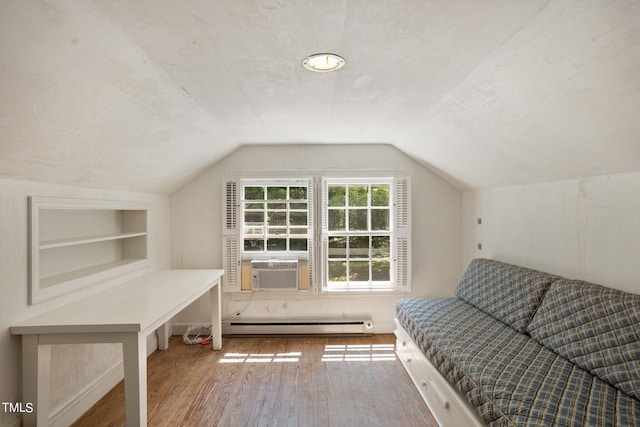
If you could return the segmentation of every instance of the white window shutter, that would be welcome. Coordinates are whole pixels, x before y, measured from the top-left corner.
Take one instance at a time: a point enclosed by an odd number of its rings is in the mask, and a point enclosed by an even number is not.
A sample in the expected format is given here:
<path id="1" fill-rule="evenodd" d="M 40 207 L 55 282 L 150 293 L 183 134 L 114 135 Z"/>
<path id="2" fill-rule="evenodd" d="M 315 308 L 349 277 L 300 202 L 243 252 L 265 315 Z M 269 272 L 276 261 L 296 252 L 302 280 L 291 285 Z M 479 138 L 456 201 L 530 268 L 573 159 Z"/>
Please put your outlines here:
<path id="1" fill-rule="evenodd" d="M 223 196 L 223 202 L 224 232 L 237 234 L 237 220 L 238 222 L 237 214 L 238 210 L 237 195 L 237 185 L 236 181 L 228 181 L 224 183 Z"/>
<path id="2" fill-rule="evenodd" d="M 395 246 L 395 273 L 396 289 L 402 291 L 411 292 L 411 232 L 410 177 L 400 177 L 395 179 L 395 214 L 396 223 Z"/>
<path id="3" fill-rule="evenodd" d="M 241 275 L 239 249 L 239 240 L 237 236 L 227 235 L 223 237 L 223 262 L 225 273 L 223 283 L 223 290 L 226 292 L 239 292 L 241 289 Z"/>
<path id="4" fill-rule="evenodd" d="M 308 219 L 307 217 L 308 225 L 308 241 L 307 245 L 308 249 L 308 258 L 309 288 L 313 290 L 315 289 L 315 278 L 316 274 L 315 269 L 316 261 L 314 257 L 315 255 L 314 247 L 315 243 L 315 235 L 314 237 L 315 224 L 314 185 L 313 179 L 308 179 L 307 185 Z"/>
<path id="5" fill-rule="evenodd" d="M 223 280 L 223 290 L 226 292 L 235 292 L 241 290 L 241 283 L 240 232 L 238 228 L 238 221 L 237 182 L 232 179 L 224 183 L 222 192 L 223 218 L 222 255 L 225 274 Z"/>
<path id="6" fill-rule="evenodd" d="M 396 215 L 396 225 L 398 229 L 409 227 L 410 218 L 409 195 L 409 191 L 410 181 L 408 177 L 395 178 L 395 193 Z"/>
<path id="7" fill-rule="evenodd" d="M 319 178 L 320 196 L 319 212 L 320 216 L 318 235 L 320 254 L 320 261 L 318 267 L 318 279 L 320 280 L 321 286 L 319 287 L 321 291 L 327 291 L 328 271 L 328 220 L 327 215 L 328 193 L 328 184 L 325 178 Z"/>

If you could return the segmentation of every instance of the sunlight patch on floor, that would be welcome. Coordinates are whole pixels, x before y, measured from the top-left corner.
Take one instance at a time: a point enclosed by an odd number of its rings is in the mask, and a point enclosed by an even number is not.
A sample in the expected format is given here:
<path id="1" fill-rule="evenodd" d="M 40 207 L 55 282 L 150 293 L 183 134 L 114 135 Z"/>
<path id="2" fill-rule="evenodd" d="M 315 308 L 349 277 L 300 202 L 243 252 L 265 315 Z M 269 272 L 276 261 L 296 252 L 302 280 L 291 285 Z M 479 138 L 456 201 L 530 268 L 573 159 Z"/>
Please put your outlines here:
<path id="1" fill-rule="evenodd" d="M 356 361 L 363 362 L 386 361 L 396 361 L 395 344 L 368 344 L 358 345 L 346 344 L 344 345 L 326 345 L 324 349 L 324 353 L 322 357 L 322 361 L 327 362 L 343 362 Z"/>
<path id="2" fill-rule="evenodd" d="M 392 361 L 396 361 L 395 344 L 333 344 L 331 345 L 325 345 L 323 353 L 321 357 L 321 362 L 363 362 Z M 219 363 L 276 363 L 299 362 L 303 352 L 297 352 L 293 351 L 284 353 L 243 353 L 231 352 L 227 353 L 220 359 Z"/>
<path id="3" fill-rule="evenodd" d="M 284 362 L 298 362 L 302 353 L 300 352 L 288 352 L 286 353 L 227 353 L 220 359 L 219 363 L 261 363 Z"/>

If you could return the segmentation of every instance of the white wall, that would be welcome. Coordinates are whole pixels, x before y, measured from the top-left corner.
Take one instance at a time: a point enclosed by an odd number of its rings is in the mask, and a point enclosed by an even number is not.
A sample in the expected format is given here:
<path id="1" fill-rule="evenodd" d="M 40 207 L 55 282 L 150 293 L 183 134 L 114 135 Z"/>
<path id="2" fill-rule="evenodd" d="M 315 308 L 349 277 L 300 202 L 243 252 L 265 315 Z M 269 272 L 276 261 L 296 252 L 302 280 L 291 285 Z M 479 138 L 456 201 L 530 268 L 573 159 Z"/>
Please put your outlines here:
<path id="1" fill-rule="evenodd" d="M 0 399 L 4 402 L 21 402 L 21 337 L 10 335 L 9 328 L 12 324 L 57 307 L 124 280 L 151 270 L 169 267 L 169 196 L 86 189 L 73 187 L 0 178 L 0 273 L 0 376 Z M 148 269 L 130 274 L 107 282 L 33 305 L 28 305 L 28 195 L 148 201 L 150 205 L 148 220 L 151 265 Z M 53 346 L 51 355 L 52 363 L 50 412 L 55 414 L 72 404 L 81 393 L 111 371 L 121 362 L 121 348 L 119 344 L 101 344 L 95 345 Z M 0 425 L 18 425 L 20 417 L 0 411 Z"/>
<path id="2" fill-rule="evenodd" d="M 464 266 L 474 257 L 494 258 L 558 274 L 568 278 L 585 280 L 640 294 L 640 265 L 638 258 L 640 251 L 640 173 L 627 173 L 576 180 L 466 192 L 463 197 L 464 215 Z M 482 217 L 482 225 L 477 224 L 477 217 Z M 482 243 L 482 250 L 477 249 L 477 243 Z"/>
<path id="3" fill-rule="evenodd" d="M 244 146 L 216 164 L 171 196 L 171 268 L 222 268 L 221 238 L 221 192 L 223 183 L 230 173 L 243 171 L 271 173 L 281 171 L 285 173 L 315 174 L 323 171 L 334 174 L 381 170 L 395 171 L 412 177 L 413 251 L 413 296 L 451 296 L 462 274 L 462 209 L 462 195 L 460 191 L 423 166 L 389 145 L 271 145 L 267 146 Z M 250 302 L 246 296 L 225 295 L 222 314 L 229 315 L 246 308 L 241 315 L 248 317 L 292 317 L 301 316 L 369 314 L 374 318 L 374 332 L 392 332 L 395 304 L 402 295 L 368 296 L 312 296 L 287 298 L 262 294 L 252 294 Z M 208 300 L 202 299 L 174 319 L 175 323 L 198 323 L 207 321 Z"/>

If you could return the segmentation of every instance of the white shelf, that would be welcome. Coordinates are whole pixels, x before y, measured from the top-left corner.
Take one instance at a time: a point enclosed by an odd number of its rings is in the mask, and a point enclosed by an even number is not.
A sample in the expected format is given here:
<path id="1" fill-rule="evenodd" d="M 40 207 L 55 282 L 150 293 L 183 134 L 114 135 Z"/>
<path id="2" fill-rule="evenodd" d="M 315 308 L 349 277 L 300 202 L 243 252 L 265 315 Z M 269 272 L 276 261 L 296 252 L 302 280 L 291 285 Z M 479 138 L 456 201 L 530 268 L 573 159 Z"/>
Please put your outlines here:
<path id="1" fill-rule="evenodd" d="M 125 267 L 131 267 L 133 263 L 144 262 L 146 260 L 134 259 L 122 259 L 113 261 L 79 269 L 47 277 L 40 278 L 39 282 L 41 288 L 47 289 L 53 286 L 83 278 L 87 276 L 109 271 L 113 271 L 118 268 Z"/>
<path id="2" fill-rule="evenodd" d="M 148 204 L 143 202 L 39 197 L 30 197 L 30 255 L 29 302 L 32 304 L 70 292 L 90 286 L 149 265 L 148 250 L 147 216 Z"/>
<path id="3" fill-rule="evenodd" d="M 71 246 L 94 243 L 106 241 L 123 239 L 142 236 L 146 236 L 147 232 L 138 232 L 134 233 L 123 233 L 99 235 L 74 238 L 53 240 L 40 242 L 40 250 Z"/>

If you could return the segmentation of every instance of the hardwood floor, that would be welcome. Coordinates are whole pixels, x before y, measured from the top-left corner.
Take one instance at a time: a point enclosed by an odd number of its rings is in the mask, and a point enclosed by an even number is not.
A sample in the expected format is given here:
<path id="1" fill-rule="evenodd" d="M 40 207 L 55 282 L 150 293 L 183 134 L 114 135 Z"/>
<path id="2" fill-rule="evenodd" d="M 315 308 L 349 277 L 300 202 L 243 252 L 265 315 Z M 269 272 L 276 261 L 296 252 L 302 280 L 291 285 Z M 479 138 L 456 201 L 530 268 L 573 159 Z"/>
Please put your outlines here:
<path id="1" fill-rule="evenodd" d="M 148 426 L 422 426 L 438 426 L 395 355 L 393 335 L 375 335 L 370 337 L 223 337 L 223 351 L 212 351 L 210 347 L 183 344 L 180 337 L 171 337 L 169 350 L 155 352 L 148 358 Z M 76 422 L 73 426 L 122 426 L 125 420 L 124 389 L 122 381 Z"/>

